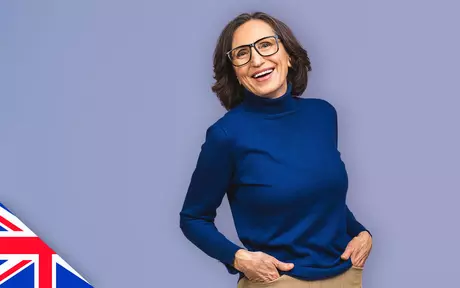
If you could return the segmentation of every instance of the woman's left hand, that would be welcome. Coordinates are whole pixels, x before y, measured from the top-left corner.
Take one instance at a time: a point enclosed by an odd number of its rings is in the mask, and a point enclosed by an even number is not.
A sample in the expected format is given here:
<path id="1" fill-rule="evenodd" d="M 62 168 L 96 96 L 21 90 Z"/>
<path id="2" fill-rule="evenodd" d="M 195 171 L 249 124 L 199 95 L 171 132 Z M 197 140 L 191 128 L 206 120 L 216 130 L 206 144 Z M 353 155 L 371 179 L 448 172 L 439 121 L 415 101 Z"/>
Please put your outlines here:
<path id="1" fill-rule="evenodd" d="M 341 256 L 341 259 L 348 260 L 351 256 L 352 264 L 357 267 L 363 267 L 369 255 L 372 248 L 372 237 L 366 230 L 360 233 L 349 242 L 344 252 Z"/>

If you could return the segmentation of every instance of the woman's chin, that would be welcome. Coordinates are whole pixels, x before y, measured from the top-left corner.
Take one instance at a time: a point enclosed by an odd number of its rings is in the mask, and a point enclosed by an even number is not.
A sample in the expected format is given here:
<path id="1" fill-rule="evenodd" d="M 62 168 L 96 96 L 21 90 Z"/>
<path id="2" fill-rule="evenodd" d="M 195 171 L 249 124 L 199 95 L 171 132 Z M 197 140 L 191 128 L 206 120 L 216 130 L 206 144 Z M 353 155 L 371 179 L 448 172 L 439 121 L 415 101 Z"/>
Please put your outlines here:
<path id="1" fill-rule="evenodd" d="M 257 86 L 255 95 L 256 94 L 260 96 L 271 98 L 274 98 L 279 96 L 281 95 L 276 95 L 278 90 L 281 88 L 277 86 L 275 87 L 270 87 L 275 85 L 267 85 L 267 87 L 258 87 Z"/>

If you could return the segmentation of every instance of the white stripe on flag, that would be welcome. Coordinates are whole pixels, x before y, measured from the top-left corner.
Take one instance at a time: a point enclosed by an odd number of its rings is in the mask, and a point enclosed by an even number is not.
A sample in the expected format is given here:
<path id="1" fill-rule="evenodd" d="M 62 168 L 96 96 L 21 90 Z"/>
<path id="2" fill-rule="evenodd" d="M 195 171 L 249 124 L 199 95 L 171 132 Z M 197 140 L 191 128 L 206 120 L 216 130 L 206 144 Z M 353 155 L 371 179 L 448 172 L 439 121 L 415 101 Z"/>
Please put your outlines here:
<path id="1" fill-rule="evenodd" d="M 28 260 L 29 259 L 25 259 L 20 256 L 15 255 L 12 257 L 2 257 L 6 255 L 0 255 L 0 259 L 10 258 L 8 260 L 1 265 L 0 266 L 0 275 L 4 274 L 5 273 L 19 263 L 24 260 Z M 33 264 L 33 260 L 31 262 L 17 270 L 16 272 L 10 275 L 2 281 L 0 281 L 0 285 L 1 285 L 28 267 Z"/>
<path id="2" fill-rule="evenodd" d="M 29 237 L 36 236 L 25 224 L 14 215 L 10 213 L 6 210 L 4 208 L 0 207 L 0 216 L 1 216 L 19 228 L 25 232 L 21 232 Z M 4 234 L 2 233 L 4 232 L 0 233 L 0 234 Z"/>

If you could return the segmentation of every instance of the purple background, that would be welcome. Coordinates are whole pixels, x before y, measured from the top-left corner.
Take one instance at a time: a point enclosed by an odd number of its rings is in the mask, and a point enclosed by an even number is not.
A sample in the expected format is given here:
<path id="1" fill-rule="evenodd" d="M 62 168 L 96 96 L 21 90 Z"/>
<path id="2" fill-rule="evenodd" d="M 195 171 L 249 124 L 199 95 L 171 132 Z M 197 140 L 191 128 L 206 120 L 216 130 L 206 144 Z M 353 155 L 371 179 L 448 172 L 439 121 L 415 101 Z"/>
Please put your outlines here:
<path id="1" fill-rule="evenodd" d="M 349 204 L 356 217 L 374 233 L 374 247 L 364 274 L 364 288 L 429 287 L 458 287 L 459 199 L 459 80 L 458 4 L 453 1 L 381 1 L 372 4 L 366 1 L 165 1 L 160 4 L 153 1 L 4 1 L 0 6 L 0 200 L 96 287 L 172 287 L 235 288 L 236 276 L 228 274 L 223 266 L 192 246 L 181 234 L 178 215 L 206 128 L 225 112 L 210 89 L 212 82 L 212 53 L 218 36 L 225 24 L 240 12 L 263 10 L 286 22 L 309 52 L 313 67 L 305 97 L 319 97 L 330 101 L 339 112 L 339 145 L 350 176 Z M 228 206 L 225 200 L 217 216 L 217 227 L 239 245 Z"/>

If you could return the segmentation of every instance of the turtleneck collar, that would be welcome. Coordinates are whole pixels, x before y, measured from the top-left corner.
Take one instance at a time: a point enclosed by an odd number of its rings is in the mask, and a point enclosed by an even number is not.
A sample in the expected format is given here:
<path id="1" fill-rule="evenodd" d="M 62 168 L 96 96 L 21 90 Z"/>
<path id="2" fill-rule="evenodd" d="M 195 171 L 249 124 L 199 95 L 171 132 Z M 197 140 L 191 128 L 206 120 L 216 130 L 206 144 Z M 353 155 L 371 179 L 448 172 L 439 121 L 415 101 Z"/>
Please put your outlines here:
<path id="1" fill-rule="evenodd" d="M 282 96 L 275 98 L 270 98 L 257 95 L 244 88 L 244 98 L 243 103 L 247 108 L 249 110 L 262 113 L 269 114 L 279 114 L 293 111 L 296 107 L 297 102 L 295 98 L 291 95 L 292 89 L 292 84 L 288 82 L 286 92 Z"/>

